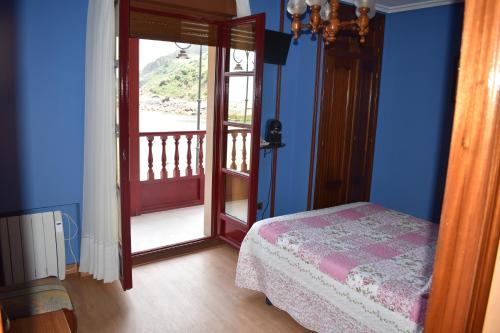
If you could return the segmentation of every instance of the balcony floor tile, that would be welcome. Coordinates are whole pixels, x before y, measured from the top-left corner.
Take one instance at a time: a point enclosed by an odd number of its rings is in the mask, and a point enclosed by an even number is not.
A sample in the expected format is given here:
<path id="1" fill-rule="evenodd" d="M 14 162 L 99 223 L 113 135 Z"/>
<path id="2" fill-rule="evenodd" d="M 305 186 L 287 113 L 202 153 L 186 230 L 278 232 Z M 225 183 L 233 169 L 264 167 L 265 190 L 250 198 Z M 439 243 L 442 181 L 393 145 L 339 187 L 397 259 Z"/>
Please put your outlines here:
<path id="1" fill-rule="evenodd" d="M 145 214 L 131 218 L 131 227 L 132 249 L 133 253 L 175 244 L 205 237 L 204 232 L 204 205 L 176 209 L 160 212 Z"/>

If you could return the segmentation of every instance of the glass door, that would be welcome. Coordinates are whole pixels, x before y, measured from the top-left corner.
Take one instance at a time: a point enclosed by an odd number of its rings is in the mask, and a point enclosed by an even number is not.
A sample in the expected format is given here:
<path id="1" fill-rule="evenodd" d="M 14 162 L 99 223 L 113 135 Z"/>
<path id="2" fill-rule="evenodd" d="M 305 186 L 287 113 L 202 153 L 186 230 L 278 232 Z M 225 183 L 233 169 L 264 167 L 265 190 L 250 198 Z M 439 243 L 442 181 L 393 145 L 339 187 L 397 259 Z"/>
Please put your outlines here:
<path id="1" fill-rule="evenodd" d="M 222 239 L 235 246 L 239 247 L 246 233 L 255 221 L 257 209 L 257 192 L 260 138 L 260 125 L 263 63 L 263 55 L 265 15 L 260 14 L 255 16 L 242 18 L 225 23 L 222 32 L 223 46 L 220 51 L 220 84 L 219 107 L 217 120 L 219 133 L 218 146 L 218 195 L 219 199 L 218 208 L 218 234 Z"/>

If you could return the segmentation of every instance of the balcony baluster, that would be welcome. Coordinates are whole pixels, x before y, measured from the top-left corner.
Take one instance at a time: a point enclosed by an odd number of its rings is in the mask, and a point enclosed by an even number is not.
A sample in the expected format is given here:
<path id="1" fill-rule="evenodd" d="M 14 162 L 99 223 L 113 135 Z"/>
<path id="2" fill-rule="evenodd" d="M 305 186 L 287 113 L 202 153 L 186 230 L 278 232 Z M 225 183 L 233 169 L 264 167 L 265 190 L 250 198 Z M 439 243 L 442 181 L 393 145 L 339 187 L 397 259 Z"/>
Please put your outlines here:
<path id="1" fill-rule="evenodd" d="M 186 176 L 192 176 L 192 169 L 191 165 L 192 161 L 191 146 L 191 144 L 193 136 L 192 134 L 188 134 L 186 135 L 187 141 L 187 159 Z"/>
<path id="2" fill-rule="evenodd" d="M 153 144 L 154 136 L 149 136 L 147 137 L 148 145 L 148 178 L 147 176 L 148 181 L 152 181 L 156 178 L 155 177 L 153 169 L 153 157 L 152 148 Z"/>
<path id="3" fill-rule="evenodd" d="M 166 145 L 168 137 L 168 136 L 163 135 L 162 137 L 161 135 L 162 147 L 162 162 L 161 179 L 167 179 L 168 177 L 168 173 L 166 169 L 166 163 L 167 159 L 166 154 Z"/>
<path id="4" fill-rule="evenodd" d="M 179 145 L 180 135 L 175 135 L 174 137 L 175 145 L 174 164 L 174 178 L 180 177 L 179 160 Z"/>

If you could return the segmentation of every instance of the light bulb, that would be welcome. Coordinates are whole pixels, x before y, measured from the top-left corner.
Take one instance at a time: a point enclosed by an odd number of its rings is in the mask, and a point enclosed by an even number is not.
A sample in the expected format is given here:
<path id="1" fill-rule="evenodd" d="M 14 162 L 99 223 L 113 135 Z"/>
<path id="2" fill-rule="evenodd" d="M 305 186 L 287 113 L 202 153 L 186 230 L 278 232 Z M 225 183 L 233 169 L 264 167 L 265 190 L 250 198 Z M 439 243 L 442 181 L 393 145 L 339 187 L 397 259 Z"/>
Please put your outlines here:
<path id="1" fill-rule="evenodd" d="M 325 21 L 329 20 L 330 18 L 330 16 L 331 8 L 329 3 L 326 3 L 326 4 L 322 6 L 320 13 L 321 18 Z"/>
<path id="2" fill-rule="evenodd" d="M 308 6 L 315 6 L 319 5 L 320 6 L 324 6 L 327 1 L 328 0 L 305 0 L 305 1 Z"/>
<path id="3" fill-rule="evenodd" d="M 373 0 L 355 0 L 354 3 L 357 8 L 362 7 L 366 8 L 370 8 L 375 6 L 375 1 Z"/>
<path id="4" fill-rule="evenodd" d="M 306 0 L 289 0 L 287 7 L 287 11 L 292 15 L 301 15 L 305 13 L 307 9 L 307 7 L 305 1 Z"/>
<path id="5" fill-rule="evenodd" d="M 360 15 L 359 7 L 360 8 L 368 8 L 370 9 L 368 13 L 368 18 L 371 19 L 376 15 L 376 4 L 374 0 L 355 0 L 354 5 L 355 3 L 356 9 L 356 14 L 358 18 Z"/>

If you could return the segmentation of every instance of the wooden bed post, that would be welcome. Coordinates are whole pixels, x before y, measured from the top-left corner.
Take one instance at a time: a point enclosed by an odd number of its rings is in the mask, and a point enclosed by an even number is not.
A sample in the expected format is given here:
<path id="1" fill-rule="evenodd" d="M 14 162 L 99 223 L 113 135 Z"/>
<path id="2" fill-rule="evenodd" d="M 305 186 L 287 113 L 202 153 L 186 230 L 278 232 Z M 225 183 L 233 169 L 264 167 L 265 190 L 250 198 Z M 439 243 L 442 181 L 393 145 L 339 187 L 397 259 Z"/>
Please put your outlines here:
<path id="1" fill-rule="evenodd" d="M 432 290 L 425 326 L 425 332 L 481 332 L 488 300 L 500 233 L 500 30 L 500 2 L 495 0 L 466 1 L 462 49 L 456 107 L 446 187 L 434 272 Z"/>

